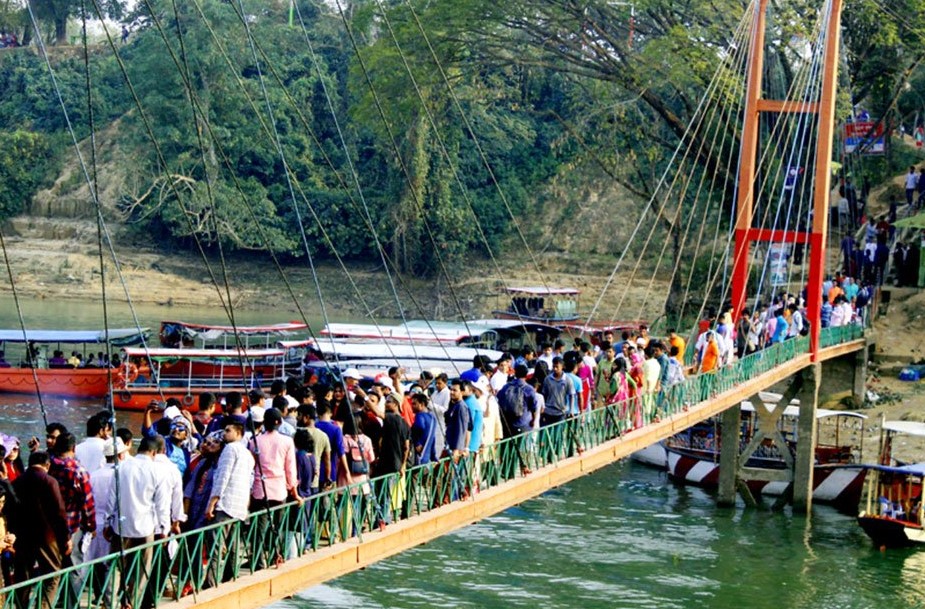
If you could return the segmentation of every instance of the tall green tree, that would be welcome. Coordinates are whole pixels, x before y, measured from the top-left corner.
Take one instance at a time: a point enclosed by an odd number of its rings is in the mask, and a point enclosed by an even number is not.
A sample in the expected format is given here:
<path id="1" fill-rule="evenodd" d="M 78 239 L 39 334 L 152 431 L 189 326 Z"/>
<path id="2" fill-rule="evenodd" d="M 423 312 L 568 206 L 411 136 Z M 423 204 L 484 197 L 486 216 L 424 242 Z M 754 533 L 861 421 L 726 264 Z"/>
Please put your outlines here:
<path id="1" fill-rule="evenodd" d="M 40 186 L 48 180 L 48 171 L 52 165 L 52 147 L 48 137 L 43 134 L 18 130 L 14 131 L 0 131 L 0 140 L 3 144 L 0 148 L 0 221 L 23 212 L 32 197 Z"/>
<path id="2" fill-rule="evenodd" d="M 84 12 L 89 19 L 95 15 L 95 9 L 91 0 L 28 0 L 37 19 L 52 24 L 54 28 L 54 44 L 61 45 L 67 43 L 67 24 L 69 19 Z M 126 5 L 125 0 L 100 0 L 99 4 L 106 18 L 116 20 L 120 19 L 124 15 Z"/>

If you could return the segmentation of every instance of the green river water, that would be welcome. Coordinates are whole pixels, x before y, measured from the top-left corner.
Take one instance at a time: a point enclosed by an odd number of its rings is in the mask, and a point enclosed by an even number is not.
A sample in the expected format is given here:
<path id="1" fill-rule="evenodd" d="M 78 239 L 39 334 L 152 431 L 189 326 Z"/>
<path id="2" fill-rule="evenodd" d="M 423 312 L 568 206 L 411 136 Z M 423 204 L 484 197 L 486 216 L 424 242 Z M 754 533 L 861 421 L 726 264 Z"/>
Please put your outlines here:
<path id="1" fill-rule="evenodd" d="M 818 505 L 810 518 L 760 509 L 718 508 L 711 493 L 671 483 L 664 473 L 626 460 L 552 491 L 536 499 L 343 578 L 309 589 L 275 606 L 290 609 L 333 609 L 463 607 L 493 608 L 522 607 L 532 609 L 638 607 L 667 608 L 925 608 L 925 549 L 879 552 L 859 529 L 852 516 Z M 101 327 L 99 306 L 68 302 L 26 301 L 23 308 L 29 328 L 89 329 Z M 41 413 L 33 396 L 0 396 L 0 431 L 25 437 L 42 434 Z M 160 319 L 225 323 L 222 311 L 149 306 L 138 308 L 140 321 L 156 331 Z M 48 419 L 63 422 L 82 436 L 83 421 L 100 405 L 50 398 L 46 400 Z M 0 324 L 7 328 L 19 327 L 11 299 L 0 298 Z M 285 321 L 262 313 L 244 313 L 239 323 L 267 323 Z M 131 325 L 131 316 L 125 306 L 110 311 L 114 327 Z M 118 424 L 138 430 L 140 414 L 117 413 Z"/>
<path id="2" fill-rule="evenodd" d="M 275 606 L 297 609 L 414 608 L 444 607 L 489 608 L 521 607 L 530 609 L 640 607 L 663 608 L 925 608 L 925 549 L 879 552 L 849 516 L 818 505 L 810 518 L 760 509 L 718 508 L 711 493 L 670 482 L 664 473 L 626 460 L 425 545 L 329 583 L 305 591 Z"/>

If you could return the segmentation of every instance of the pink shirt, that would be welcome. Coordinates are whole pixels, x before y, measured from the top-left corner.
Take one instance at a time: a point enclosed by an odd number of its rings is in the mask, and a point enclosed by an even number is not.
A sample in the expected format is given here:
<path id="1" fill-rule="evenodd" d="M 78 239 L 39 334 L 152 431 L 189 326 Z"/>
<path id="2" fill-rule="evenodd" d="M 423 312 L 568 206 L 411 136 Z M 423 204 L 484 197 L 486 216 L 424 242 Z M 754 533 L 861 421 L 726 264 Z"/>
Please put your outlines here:
<path id="1" fill-rule="evenodd" d="M 265 498 L 271 501 L 286 501 L 289 495 L 288 489 L 297 487 L 298 481 L 294 444 L 292 438 L 275 431 L 260 434 L 249 443 L 251 451 L 255 453 L 254 482 L 251 493 L 252 497 L 259 500 Z M 266 496 L 264 492 L 264 486 L 266 490 Z"/>

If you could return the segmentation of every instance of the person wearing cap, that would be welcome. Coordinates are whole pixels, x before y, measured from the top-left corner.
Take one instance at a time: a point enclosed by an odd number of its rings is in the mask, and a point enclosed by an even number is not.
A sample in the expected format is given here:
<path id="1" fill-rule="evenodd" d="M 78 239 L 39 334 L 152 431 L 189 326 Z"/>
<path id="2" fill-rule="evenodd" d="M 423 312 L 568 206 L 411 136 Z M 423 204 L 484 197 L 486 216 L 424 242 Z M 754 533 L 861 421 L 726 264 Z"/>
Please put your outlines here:
<path id="1" fill-rule="evenodd" d="M 115 492 L 114 485 L 116 462 L 122 463 L 129 456 L 129 449 L 119 437 L 110 437 L 103 446 L 104 466 L 90 473 L 90 483 L 96 507 L 96 515 L 97 531 L 101 533 L 112 515 L 106 511 L 108 506 L 108 497 Z M 92 539 L 84 557 L 88 562 L 109 554 L 111 550 L 110 544 L 103 535 L 98 533 Z M 109 565 L 101 563 L 95 568 L 93 585 L 95 593 L 99 594 L 102 590 L 102 584 L 105 580 Z"/>
<path id="2" fill-rule="evenodd" d="M 361 376 L 356 368 L 350 367 L 343 373 L 344 384 L 346 387 L 346 395 L 351 403 L 352 403 L 356 395 L 361 395 L 365 400 L 366 392 L 360 387 L 359 383 Z"/>
<path id="3" fill-rule="evenodd" d="M 169 461 L 175 465 L 182 477 L 186 474 L 192 455 L 198 444 L 194 438 L 192 430 L 193 424 L 185 417 L 181 415 L 174 418 L 171 423 L 169 435 L 165 437 L 165 455 Z"/>
<path id="4" fill-rule="evenodd" d="M 2 459 L 2 468 L 5 479 L 12 483 L 25 471 L 22 463 L 20 442 L 18 438 L 14 436 L 4 434 L 0 434 L 0 443 L 3 446 L 5 453 Z"/>
<path id="5" fill-rule="evenodd" d="M 479 407 L 483 414 L 483 427 L 481 436 L 481 444 L 482 448 L 487 447 L 499 441 L 503 438 L 503 430 L 497 400 L 489 384 L 486 380 L 481 380 L 473 385 L 473 394 L 478 402 Z"/>
<path id="6" fill-rule="evenodd" d="M 246 417 L 247 422 L 245 436 L 249 441 L 254 437 L 258 435 L 263 431 L 263 427 L 266 411 L 264 407 L 255 405 L 249 408 Z"/>

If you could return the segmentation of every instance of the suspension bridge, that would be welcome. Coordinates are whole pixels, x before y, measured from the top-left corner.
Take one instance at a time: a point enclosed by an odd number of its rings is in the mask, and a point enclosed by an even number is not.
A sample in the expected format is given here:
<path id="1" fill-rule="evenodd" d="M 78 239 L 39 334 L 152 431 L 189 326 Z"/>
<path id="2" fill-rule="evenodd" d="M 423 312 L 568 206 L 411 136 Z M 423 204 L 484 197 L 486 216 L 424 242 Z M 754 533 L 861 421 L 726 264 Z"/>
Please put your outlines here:
<path id="1" fill-rule="evenodd" d="M 732 305 L 734 317 L 781 286 L 770 279 L 770 262 L 755 255 L 753 244 L 802 245 L 810 252 L 795 285 L 806 286 L 809 332 L 739 358 L 712 373 L 694 375 L 658 394 L 658 408 L 639 423 L 631 403 L 611 404 L 548 427 L 497 442 L 479 454 L 411 468 L 349 488 L 326 491 L 299 506 L 285 505 L 250 515 L 246 520 L 208 526 L 1 589 L 3 607 L 88 606 L 257 607 L 357 569 L 488 516 L 625 457 L 635 451 L 719 414 L 737 422 L 739 404 L 762 391 L 789 383 L 800 399 L 800 440 L 794 470 L 786 473 L 796 508 L 809 511 L 812 501 L 813 445 L 820 386 L 829 366 L 842 365 L 854 370 L 848 391 L 862 395 L 869 343 L 863 322 L 823 329 L 821 321 L 822 283 L 831 260 L 827 256 L 841 0 L 826 0 L 813 39 L 806 43 L 799 73 L 782 99 L 766 99 L 764 54 L 768 0 L 751 3 L 674 156 L 587 318 L 606 319 L 603 309 L 617 300 L 614 316 L 622 309 L 628 290 L 613 289 L 615 284 L 646 283 L 642 268 L 651 269 L 643 311 L 659 277 L 671 276 L 663 304 L 683 318 L 693 285 L 693 266 L 685 284 L 679 269 L 685 247 L 705 241 L 722 245 L 718 218 L 728 211 L 730 230 L 726 238 L 722 264 L 713 267 L 700 309 L 701 316 L 716 285 Z M 735 501 L 736 476 L 748 457 L 731 441 L 724 445 L 720 502 Z M 394 263 L 376 240 L 396 301 L 402 282 Z M 296 175 L 287 175 L 292 200 L 303 198 Z M 272 142 L 281 137 L 272 120 L 261 124 Z M 739 145 L 726 137 L 736 123 L 742 125 Z M 110 242 L 100 210 L 100 247 Z M 147 581 L 145 588 L 128 590 L 125 583 L 135 578 Z M 233 311 L 220 290 L 219 296 L 233 322 Z M 660 223 L 670 226 L 667 236 L 655 234 Z M 709 240 L 707 225 L 717 226 L 717 237 Z M 254 60 L 259 66 L 263 58 L 254 44 Z M 792 180 L 793 167 L 800 168 L 800 180 Z M 646 257 L 658 262 L 644 268 Z M 316 215 L 306 199 L 308 216 Z M 85 171 L 94 198 L 93 181 Z"/>

